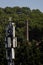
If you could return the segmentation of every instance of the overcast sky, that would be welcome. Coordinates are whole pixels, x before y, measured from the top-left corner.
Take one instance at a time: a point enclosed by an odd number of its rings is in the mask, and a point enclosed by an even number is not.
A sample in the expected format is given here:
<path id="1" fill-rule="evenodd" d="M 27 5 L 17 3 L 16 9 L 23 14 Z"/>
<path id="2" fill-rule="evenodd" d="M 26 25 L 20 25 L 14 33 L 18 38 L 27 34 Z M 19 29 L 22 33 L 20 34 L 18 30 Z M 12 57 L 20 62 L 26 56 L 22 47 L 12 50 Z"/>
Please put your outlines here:
<path id="1" fill-rule="evenodd" d="M 38 9 L 43 12 L 43 0 L 0 0 L 0 7 L 8 7 L 6 6 L 11 7 L 17 6 L 24 7 L 28 7 L 32 9 Z"/>

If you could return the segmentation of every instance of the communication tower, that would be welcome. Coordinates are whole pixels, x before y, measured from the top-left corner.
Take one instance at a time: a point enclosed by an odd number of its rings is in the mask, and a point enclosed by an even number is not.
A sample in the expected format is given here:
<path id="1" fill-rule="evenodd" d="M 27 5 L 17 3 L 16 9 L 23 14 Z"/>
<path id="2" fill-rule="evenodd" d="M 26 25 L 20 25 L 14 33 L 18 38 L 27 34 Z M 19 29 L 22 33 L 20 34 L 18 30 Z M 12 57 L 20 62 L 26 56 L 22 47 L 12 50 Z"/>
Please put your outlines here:
<path id="1" fill-rule="evenodd" d="M 11 23 L 11 17 L 9 21 L 10 21 L 10 22 L 6 29 L 6 33 L 5 42 L 6 53 L 6 57 L 8 65 L 14 65 L 15 55 L 15 49 L 17 46 L 17 37 L 15 37 L 15 23 Z"/>

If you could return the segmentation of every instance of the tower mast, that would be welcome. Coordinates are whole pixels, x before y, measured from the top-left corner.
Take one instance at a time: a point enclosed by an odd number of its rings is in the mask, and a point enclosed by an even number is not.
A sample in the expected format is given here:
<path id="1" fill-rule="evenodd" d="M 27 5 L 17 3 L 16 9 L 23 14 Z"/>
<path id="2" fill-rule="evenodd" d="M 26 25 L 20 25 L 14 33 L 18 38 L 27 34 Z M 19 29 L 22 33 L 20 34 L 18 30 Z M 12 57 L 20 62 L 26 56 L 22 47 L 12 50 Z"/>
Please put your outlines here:
<path id="1" fill-rule="evenodd" d="M 28 18 L 27 20 L 27 40 L 29 43 L 29 29 L 28 22 Z"/>

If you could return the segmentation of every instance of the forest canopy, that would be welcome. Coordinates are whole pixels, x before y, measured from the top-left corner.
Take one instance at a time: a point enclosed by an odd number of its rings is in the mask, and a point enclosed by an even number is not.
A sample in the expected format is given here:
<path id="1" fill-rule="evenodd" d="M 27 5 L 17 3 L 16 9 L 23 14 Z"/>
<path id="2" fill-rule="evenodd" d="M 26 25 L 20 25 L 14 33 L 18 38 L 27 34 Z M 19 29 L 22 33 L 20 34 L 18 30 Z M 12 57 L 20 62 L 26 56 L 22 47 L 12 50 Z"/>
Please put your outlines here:
<path id="1" fill-rule="evenodd" d="M 36 9 L 31 10 L 30 8 L 26 7 L 20 7 L 22 8 L 18 7 L 7 7 L 5 8 L 0 8 L 0 58 L 1 62 L 0 60 L 0 65 L 4 65 L 7 63 L 3 61 L 5 61 L 5 46 L 4 41 L 5 43 L 4 39 L 5 41 L 5 31 L 6 27 L 9 23 L 9 17 L 12 17 L 12 22 L 14 22 L 16 26 L 16 34 L 18 41 L 18 43 L 21 45 L 19 46 L 21 47 L 17 48 L 16 52 L 17 50 L 16 54 L 17 52 L 17 57 L 16 55 L 17 59 L 16 58 L 17 65 L 20 65 L 20 63 L 23 65 L 42 65 L 43 63 L 43 58 L 42 51 L 39 50 L 42 50 L 43 47 L 41 46 L 43 46 L 43 42 L 42 42 L 43 38 L 43 12 L 42 12 L 38 9 L 34 10 Z M 32 44 L 32 46 L 31 47 L 27 45 L 26 44 L 26 24 L 28 18 L 28 23 L 29 27 L 28 25 L 29 29 L 29 40 Z M 35 44 L 33 44 L 37 42 L 36 41 L 39 42 L 41 42 L 42 44 L 40 47 L 39 45 L 39 49 L 37 49 Z M 35 41 L 34 43 L 33 40 L 35 40 Z M 24 61 L 25 62 L 22 61 L 23 59 Z"/>

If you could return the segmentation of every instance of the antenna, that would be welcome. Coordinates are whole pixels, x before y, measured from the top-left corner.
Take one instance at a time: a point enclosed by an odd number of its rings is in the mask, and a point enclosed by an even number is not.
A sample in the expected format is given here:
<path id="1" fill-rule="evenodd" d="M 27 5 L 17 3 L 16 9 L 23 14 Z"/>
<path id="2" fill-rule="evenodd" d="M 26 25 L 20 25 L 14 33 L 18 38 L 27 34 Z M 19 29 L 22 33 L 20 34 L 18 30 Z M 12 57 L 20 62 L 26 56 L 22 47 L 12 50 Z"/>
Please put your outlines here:
<path id="1" fill-rule="evenodd" d="M 6 53 L 6 57 L 8 64 L 9 65 L 14 65 L 15 55 L 15 49 L 17 46 L 17 37 L 15 37 L 15 27 L 14 23 L 11 23 L 11 16 L 9 19 L 10 22 L 8 26 L 7 27 L 6 32 L 5 43 Z"/>

